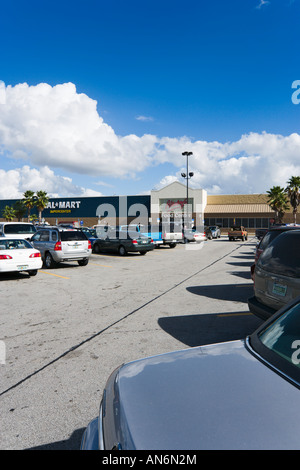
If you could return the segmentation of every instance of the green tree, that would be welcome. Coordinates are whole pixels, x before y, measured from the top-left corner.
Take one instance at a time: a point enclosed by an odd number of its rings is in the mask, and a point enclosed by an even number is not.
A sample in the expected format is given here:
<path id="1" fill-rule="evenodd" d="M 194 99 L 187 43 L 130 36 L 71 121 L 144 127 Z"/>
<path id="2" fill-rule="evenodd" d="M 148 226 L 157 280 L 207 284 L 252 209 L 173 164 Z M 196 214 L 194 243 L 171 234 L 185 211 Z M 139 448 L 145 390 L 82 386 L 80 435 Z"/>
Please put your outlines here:
<path id="1" fill-rule="evenodd" d="M 288 196 L 291 205 L 293 209 L 293 214 L 294 222 L 296 225 L 297 215 L 297 211 L 300 200 L 300 177 L 298 176 L 292 176 L 287 183 L 288 183 L 288 185 L 285 190 Z"/>
<path id="2" fill-rule="evenodd" d="M 49 201 L 49 197 L 48 197 L 46 192 L 41 190 L 36 192 L 36 202 L 35 204 L 38 210 L 39 216 L 39 223 L 41 223 L 42 219 L 42 212 L 45 208 L 47 205 Z"/>
<path id="3" fill-rule="evenodd" d="M 2 212 L 2 214 L 6 221 L 13 221 L 13 220 L 15 217 L 15 211 L 13 207 L 6 205 Z"/>
<path id="4" fill-rule="evenodd" d="M 26 190 L 28 191 L 24 192 L 23 197 L 24 197 L 23 202 L 27 209 L 28 222 L 30 222 L 30 215 L 31 209 L 35 206 L 36 200 L 36 198 L 34 192 L 30 190 Z"/>
<path id="5" fill-rule="evenodd" d="M 15 216 L 17 217 L 18 221 L 22 221 L 21 220 L 24 216 L 26 212 L 26 208 L 23 201 L 21 200 L 15 203 L 13 207 L 15 211 Z"/>
<path id="6" fill-rule="evenodd" d="M 289 209 L 288 198 L 284 188 L 282 188 L 279 186 L 273 186 L 268 192 L 267 190 L 268 198 L 268 204 L 275 213 L 275 223 L 282 223 L 283 217 L 285 213 L 285 211 Z"/>

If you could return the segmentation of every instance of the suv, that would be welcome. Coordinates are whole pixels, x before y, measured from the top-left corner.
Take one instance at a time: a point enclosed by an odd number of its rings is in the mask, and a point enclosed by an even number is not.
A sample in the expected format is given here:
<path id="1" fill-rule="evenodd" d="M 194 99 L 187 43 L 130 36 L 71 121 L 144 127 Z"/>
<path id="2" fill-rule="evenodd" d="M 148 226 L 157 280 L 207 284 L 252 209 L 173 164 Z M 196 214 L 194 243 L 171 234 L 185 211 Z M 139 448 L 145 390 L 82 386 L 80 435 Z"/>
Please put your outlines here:
<path id="1" fill-rule="evenodd" d="M 3 237 L 8 237 L 11 239 L 25 239 L 30 240 L 32 236 L 36 233 L 36 229 L 34 225 L 32 223 L 20 222 L 0 222 L 0 236 Z"/>
<path id="2" fill-rule="evenodd" d="M 257 261 L 255 269 L 254 296 L 248 299 L 249 310 L 261 319 L 266 320 L 273 314 L 282 307 L 300 294 L 300 229 L 286 231 L 277 236 L 262 253 Z"/>
<path id="3" fill-rule="evenodd" d="M 66 261 L 77 261 L 80 266 L 84 266 L 87 265 L 92 251 L 91 247 L 91 243 L 83 232 L 71 229 L 69 230 L 58 227 L 52 227 L 39 230 L 31 239 L 31 244 L 40 251 L 46 268 L 54 268 L 58 263 Z"/>
<path id="4" fill-rule="evenodd" d="M 219 226 L 210 226 L 209 228 L 211 232 L 213 238 L 220 238 L 221 236 L 221 230 Z"/>
<path id="5" fill-rule="evenodd" d="M 254 282 L 254 278 L 255 266 L 259 258 L 262 253 L 267 247 L 277 236 L 286 231 L 298 229 L 299 230 L 300 229 L 300 225 L 280 225 L 282 226 L 278 226 L 270 228 L 265 234 L 258 244 L 257 244 L 255 252 L 255 259 L 250 269 L 251 273 L 251 277 Z"/>

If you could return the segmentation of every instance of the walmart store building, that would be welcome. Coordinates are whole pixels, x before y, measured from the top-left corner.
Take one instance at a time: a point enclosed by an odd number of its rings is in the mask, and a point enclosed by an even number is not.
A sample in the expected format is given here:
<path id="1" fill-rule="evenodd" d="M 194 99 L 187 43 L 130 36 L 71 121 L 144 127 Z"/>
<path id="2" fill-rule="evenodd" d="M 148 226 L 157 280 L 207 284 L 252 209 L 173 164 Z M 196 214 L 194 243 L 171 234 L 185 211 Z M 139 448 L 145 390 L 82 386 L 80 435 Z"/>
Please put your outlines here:
<path id="1" fill-rule="evenodd" d="M 159 190 L 153 190 L 150 195 L 118 196 L 113 196 L 66 198 L 51 198 L 47 207 L 42 212 L 43 219 L 52 225 L 62 221 L 73 222 L 77 225 L 90 226 L 101 223 L 122 225 L 135 221 L 145 224 L 168 220 L 173 221 L 183 220 L 183 214 L 186 214 L 187 192 L 186 186 L 179 182 L 175 182 Z M 231 225 L 243 225 L 251 232 L 258 228 L 268 228 L 274 221 L 274 213 L 268 205 L 266 194 L 239 195 L 207 195 L 206 190 L 189 188 L 188 200 L 189 208 L 187 212 L 189 224 L 200 228 L 203 224 L 208 225 L 220 225 L 225 232 Z M 1 216 L 5 205 L 11 206 L 18 200 L 13 199 L 9 200 L 0 200 L 0 220 L 4 220 Z M 292 222 L 292 211 L 286 212 L 284 222 L 288 223 Z M 36 209 L 32 209 L 30 214 L 37 214 Z M 23 221 L 27 219 L 25 214 Z"/>

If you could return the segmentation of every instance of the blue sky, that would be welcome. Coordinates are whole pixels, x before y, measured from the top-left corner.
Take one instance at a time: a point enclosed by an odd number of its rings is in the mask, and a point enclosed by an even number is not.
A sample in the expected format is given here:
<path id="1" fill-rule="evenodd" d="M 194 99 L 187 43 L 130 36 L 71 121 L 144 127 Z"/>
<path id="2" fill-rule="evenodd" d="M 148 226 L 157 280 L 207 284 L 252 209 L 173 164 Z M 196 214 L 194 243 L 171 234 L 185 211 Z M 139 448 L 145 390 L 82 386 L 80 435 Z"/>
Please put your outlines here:
<path id="1" fill-rule="evenodd" d="M 274 185 L 284 186 L 291 175 L 300 175 L 300 105 L 292 103 L 292 82 L 300 79 L 299 38 L 300 0 L 184 0 L 128 0 L 44 1 L 28 0 L 0 1 L 0 40 L 1 46 L 0 81 L 0 198 L 17 198 L 27 189 L 44 189 L 51 195 L 135 194 L 144 193 L 180 178 L 186 162 L 181 152 L 188 150 L 194 152 L 189 164 L 195 175 L 190 185 L 204 188 L 211 194 L 264 192 Z"/>

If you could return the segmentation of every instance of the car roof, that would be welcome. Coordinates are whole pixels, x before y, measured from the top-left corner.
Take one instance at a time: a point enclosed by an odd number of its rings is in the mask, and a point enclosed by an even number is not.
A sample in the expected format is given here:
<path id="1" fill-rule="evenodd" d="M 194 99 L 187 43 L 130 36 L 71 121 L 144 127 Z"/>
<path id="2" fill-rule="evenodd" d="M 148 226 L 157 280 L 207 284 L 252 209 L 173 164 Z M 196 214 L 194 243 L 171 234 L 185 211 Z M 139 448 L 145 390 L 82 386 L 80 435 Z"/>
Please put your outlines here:
<path id="1" fill-rule="evenodd" d="M 269 231 L 282 231 L 300 229 L 300 225 L 296 225 L 292 224 L 294 225 L 286 225 L 278 226 L 274 226 L 269 229 Z"/>

